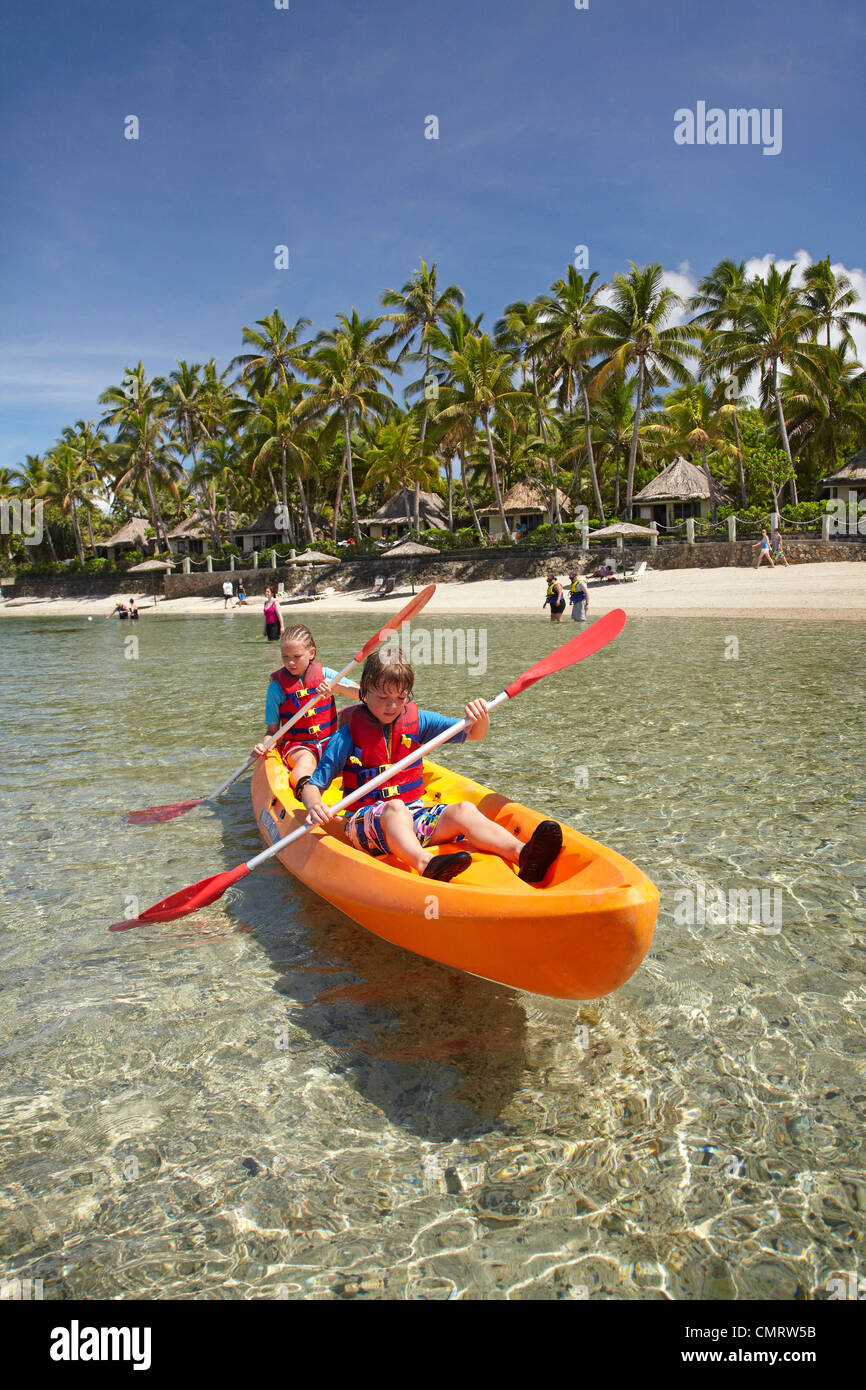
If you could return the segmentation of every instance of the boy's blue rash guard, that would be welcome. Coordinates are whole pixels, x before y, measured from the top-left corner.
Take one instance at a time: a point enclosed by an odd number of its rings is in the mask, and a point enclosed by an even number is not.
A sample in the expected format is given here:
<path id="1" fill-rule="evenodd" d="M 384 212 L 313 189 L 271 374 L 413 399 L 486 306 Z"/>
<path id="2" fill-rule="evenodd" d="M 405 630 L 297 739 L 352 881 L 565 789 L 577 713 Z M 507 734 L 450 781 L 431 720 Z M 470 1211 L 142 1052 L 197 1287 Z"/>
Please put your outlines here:
<path id="1" fill-rule="evenodd" d="M 267 688 L 265 725 L 276 725 L 280 724 L 279 708 L 286 698 L 285 694 L 277 681 L 271 679 Z M 323 666 L 323 679 L 330 681 L 335 679 L 339 673 L 331 668 Z M 345 678 L 340 682 L 341 685 L 354 686 L 355 683 Z"/>
<path id="2" fill-rule="evenodd" d="M 315 771 L 310 778 L 310 783 L 323 792 L 341 771 L 352 751 L 352 743 L 349 729 L 344 726 L 330 739 Z M 452 718 L 427 710 L 419 709 L 419 730 L 418 735 L 420 743 L 425 743 L 455 723 L 459 722 L 459 718 Z M 467 730 L 464 729 L 449 741 L 453 743 L 462 743 L 466 738 Z"/>

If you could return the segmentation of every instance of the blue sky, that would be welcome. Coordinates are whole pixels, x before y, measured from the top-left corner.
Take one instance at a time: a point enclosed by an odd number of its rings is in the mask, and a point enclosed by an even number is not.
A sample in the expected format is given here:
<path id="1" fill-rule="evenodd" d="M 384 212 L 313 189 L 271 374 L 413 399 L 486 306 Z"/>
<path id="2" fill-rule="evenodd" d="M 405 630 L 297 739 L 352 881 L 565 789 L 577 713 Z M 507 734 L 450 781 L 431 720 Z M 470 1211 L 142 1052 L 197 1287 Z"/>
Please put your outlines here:
<path id="1" fill-rule="evenodd" d="M 278 306 L 289 323 L 302 315 L 327 328 L 337 312 L 376 313 L 383 288 L 401 286 L 421 258 L 438 263 L 440 283 L 462 286 L 468 310 L 490 328 L 507 302 L 544 292 L 584 243 L 602 279 L 634 262 L 660 261 L 684 290 L 719 260 L 833 256 L 865 293 L 863 148 L 866 6 L 845 0 L 590 0 L 586 11 L 567 0 L 295 0 L 279 11 L 271 0 L 149 0 L 149 4 L 7 0 L 2 41 L 0 282 L 0 468 L 50 448 L 64 424 L 99 416 L 98 393 L 141 358 L 149 375 L 169 372 L 178 358 L 226 364 L 241 348 L 241 329 Z M 783 108 L 783 144 L 775 158 L 754 146 L 677 146 L 673 112 L 700 102 L 719 107 Z M 274 246 L 289 246 L 290 269 L 274 269 Z M 124 117 L 139 117 L 140 139 L 124 140 Z M 439 140 L 424 139 L 428 115 L 439 117 Z"/>

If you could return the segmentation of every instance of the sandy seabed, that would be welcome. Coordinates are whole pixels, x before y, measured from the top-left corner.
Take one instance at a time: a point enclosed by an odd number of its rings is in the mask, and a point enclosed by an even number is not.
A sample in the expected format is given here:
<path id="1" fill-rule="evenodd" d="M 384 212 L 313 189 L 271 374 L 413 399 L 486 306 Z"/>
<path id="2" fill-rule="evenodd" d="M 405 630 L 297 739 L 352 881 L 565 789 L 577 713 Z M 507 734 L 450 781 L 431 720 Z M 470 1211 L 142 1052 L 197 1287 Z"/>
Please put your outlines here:
<path id="1" fill-rule="evenodd" d="M 866 620 L 866 562 L 828 562 L 759 568 L 704 568 L 649 571 L 637 582 L 601 583 L 589 580 L 589 618 L 597 617 L 618 606 L 634 616 L 731 616 Z M 534 616 L 540 621 L 550 621 L 543 603 L 547 583 L 540 577 L 439 584 L 426 612 L 427 616 L 485 614 Z M 0 617 L 79 616 L 105 618 L 112 614 L 117 600 L 129 601 L 129 593 L 86 598 L 8 598 L 0 604 Z M 411 596 L 411 584 L 403 583 L 385 601 L 365 597 L 365 591 L 340 592 L 322 599 L 284 602 L 280 606 L 286 623 L 309 612 L 390 612 Z M 147 619 L 177 614 L 226 615 L 223 596 L 160 599 L 155 608 L 153 597 L 144 590 L 135 600 Z M 229 610 L 235 616 L 261 619 L 262 599 L 250 595 L 245 606 Z M 415 580 L 416 591 L 424 586 L 422 580 Z M 570 621 L 568 607 L 562 621 Z"/>

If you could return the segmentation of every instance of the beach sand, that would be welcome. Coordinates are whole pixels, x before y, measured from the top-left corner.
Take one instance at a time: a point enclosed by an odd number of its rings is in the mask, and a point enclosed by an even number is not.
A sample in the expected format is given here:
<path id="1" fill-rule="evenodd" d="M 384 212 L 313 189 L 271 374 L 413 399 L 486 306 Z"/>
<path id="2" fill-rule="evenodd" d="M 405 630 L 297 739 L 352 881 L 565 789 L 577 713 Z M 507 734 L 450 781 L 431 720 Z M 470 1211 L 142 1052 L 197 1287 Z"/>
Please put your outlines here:
<path id="1" fill-rule="evenodd" d="M 597 617 L 618 606 L 634 616 L 717 616 L 782 617 L 809 620 L 866 620 L 866 562 L 831 562 L 759 568 L 705 568 L 650 571 L 638 582 L 601 584 L 589 580 L 590 618 Z M 549 622 L 548 610 L 541 608 L 547 585 L 541 577 L 440 584 L 425 613 L 446 615 L 513 614 Z M 76 599 L 8 599 L 0 604 L 0 617 L 85 616 L 103 620 L 113 612 L 116 600 L 129 601 L 129 593 Z M 281 603 L 284 620 L 306 621 L 306 614 L 359 611 L 366 615 L 393 612 L 411 596 L 411 584 L 403 583 L 385 601 L 364 599 L 362 591 L 336 594 L 323 599 Z M 145 620 L 178 614 L 225 615 L 223 596 L 160 599 L 155 609 L 152 595 L 143 592 L 135 598 Z M 262 599 L 251 595 L 245 607 L 231 609 L 232 616 L 261 621 Z M 570 610 L 567 606 L 562 623 L 570 622 Z M 415 579 L 416 592 L 424 583 Z"/>

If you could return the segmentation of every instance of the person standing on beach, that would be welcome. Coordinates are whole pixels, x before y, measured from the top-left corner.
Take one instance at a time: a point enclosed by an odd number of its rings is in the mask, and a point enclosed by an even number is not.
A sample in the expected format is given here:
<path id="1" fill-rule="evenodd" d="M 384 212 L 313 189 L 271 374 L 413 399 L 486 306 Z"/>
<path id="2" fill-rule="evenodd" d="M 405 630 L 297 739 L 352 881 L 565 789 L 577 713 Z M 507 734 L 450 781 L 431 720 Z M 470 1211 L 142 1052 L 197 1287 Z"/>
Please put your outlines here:
<path id="1" fill-rule="evenodd" d="M 130 598 L 128 609 L 129 620 L 136 621 L 139 619 L 139 612 L 135 604 L 134 598 Z"/>
<path id="2" fill-rule="evenodd" d="M 585 581 L 582 577 L 578 577 L 576 573 L 569 574 L 570 584 L 569 596 L 572 606 L 571 616 L 573 621 L 584 621 L 588 612 L 589 600 L 588 588 Z"/>
<path id="3" fill-rule="evenodd" d="M 768 533 L 765 527 L 762 527 L 762 533 L 761 540 L 752 548 L 758 548 L 760 545 L 760 554 L 757 563 L 756 568 L 760 567 L 761 562 L 766 558 L 772 567 L 776 567 L 770 552 L 770 541 Z"/>
<path id="4" fill-rule="evenodd" d="M 280 638 L 284 630 L 284 625 L 279 605 L 274 597 L 272 588 L 266 587 L 263 610 L 264 622 L 264 634 L 270 642 Z"/>
<path id="5" fill-rule="evenodd" d="M 548 586 L 546 597 L 542 606 L 550 605 L 551 622 L 561 622 L 563 613 L 565 609 L 565 598 L 562 586 L 553 574 L 548 574 L 547 579 Z"/>
<path id="6" fill-rule="evenodd" d="M 237 606 L 246 606 L 246 593 L 243 579 L 239 579 L 237 589 Z"/>
<path id="7" fill-rule="evenodd" d="M 222 590 L 224 597 L 224 612 L 231 608 L 233 599 L 233 586 L 230 580 L 223 581 Z"/>
<path id="8" fill-rule="evenodd" d="M 771 558 L 775 561 L 782 561 L 789 568 L 789 563 L 783 549 L 783 542 L 781 533 L 777 526 L 773 536 L 773 554 Z"/>

